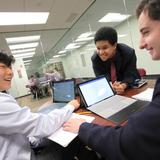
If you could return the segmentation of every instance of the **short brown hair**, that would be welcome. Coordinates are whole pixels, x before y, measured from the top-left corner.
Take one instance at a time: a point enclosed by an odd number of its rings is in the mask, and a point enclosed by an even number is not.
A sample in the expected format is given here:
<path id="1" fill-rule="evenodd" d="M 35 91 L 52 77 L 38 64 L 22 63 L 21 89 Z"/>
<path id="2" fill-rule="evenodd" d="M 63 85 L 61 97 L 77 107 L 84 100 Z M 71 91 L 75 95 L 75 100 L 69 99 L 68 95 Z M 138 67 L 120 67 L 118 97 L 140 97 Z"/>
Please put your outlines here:
<path id="1" fill-rule="evenodd" d="M 160 0 L 142 0 L 138 6 L 136 10 L 136 14 L 139 19 L 139 15 L 140 16 L 142 12 L 146 12 L 147 10 L 148 14 L 148 15 L 151 19 L 156 20 L 160 20 Z"/>

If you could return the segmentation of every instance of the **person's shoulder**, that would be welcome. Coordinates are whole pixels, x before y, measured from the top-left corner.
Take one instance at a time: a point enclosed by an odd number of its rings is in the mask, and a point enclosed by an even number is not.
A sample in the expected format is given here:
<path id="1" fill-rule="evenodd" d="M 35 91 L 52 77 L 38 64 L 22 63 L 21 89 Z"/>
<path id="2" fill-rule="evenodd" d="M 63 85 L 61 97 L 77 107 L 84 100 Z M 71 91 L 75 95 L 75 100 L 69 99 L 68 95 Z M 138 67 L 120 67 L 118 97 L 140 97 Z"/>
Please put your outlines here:
<path id="1" fill-rule="evenodd" d="M 122 43 L 118 43 L 117 45 L 117 49 L 121 52 L 125 54 L 129 53 L 128 54 L 134 53 L 134 49 L 131 47 L 127 45 Z"/>

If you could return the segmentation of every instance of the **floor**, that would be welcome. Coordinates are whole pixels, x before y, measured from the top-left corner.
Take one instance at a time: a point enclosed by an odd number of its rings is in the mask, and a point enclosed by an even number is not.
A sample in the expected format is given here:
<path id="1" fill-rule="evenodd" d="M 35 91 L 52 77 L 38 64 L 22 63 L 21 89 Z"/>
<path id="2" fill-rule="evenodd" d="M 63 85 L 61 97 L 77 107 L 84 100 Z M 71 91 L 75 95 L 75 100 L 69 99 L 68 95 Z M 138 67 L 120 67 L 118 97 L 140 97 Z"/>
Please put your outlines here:
<path id="1" fill-rule="evenodd" d="M 42 105 L 48 101 L 51 101 L 52 99 L 52 97 L 51 96 L 40 98 L 42 99 L 32 99 L 34 98 L 30 95 L 16 99 L 18 103 L 21 107 L 26 106 L 30 108 L 32 112 L 36 112 Z"/>

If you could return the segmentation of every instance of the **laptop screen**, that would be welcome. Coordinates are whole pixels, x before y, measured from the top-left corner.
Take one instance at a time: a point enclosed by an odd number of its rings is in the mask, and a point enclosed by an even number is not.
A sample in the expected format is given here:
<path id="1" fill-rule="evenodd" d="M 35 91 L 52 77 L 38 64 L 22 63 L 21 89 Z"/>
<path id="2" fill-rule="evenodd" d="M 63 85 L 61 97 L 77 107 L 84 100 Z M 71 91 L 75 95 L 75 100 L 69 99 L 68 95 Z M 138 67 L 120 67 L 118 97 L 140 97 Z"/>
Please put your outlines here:
<path id="1" fill-rule="evenodd" d="M 68 102 L 74 99 L 75 97 L 75 84 L 74 80 L 63 80 L 65 81 L 60 81 L 54 82 L 52 83 L 53 99 L 54 102 Z"/>
<path id="2" fill-rule="evenodd" d="M 105 99 L 114 95 L 114 93 L 109 83 L 106 78 L 107 77 L 99 77 L 97 78 L 92 80 L 79 84 L 79 89 L 84 100 L 87 106 L 88 107 Z"/>

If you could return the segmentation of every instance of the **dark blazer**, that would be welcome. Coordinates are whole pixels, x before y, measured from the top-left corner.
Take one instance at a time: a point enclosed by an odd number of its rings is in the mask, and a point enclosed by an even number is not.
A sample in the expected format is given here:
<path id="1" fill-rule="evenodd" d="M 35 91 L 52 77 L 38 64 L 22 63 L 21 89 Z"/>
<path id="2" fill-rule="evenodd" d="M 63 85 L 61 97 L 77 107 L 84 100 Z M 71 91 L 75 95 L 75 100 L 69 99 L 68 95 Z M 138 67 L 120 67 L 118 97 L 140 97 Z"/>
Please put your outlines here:
<path id="1" fill-rule="evenodd" d="M 136 113 L 130 117 L 126 125 L 122 127 L 117 126 L 113 127 L 108 126 L 104 127 L 96 125 L 97 124 L 84 123 L 80 126 L 79 135 L 80 139 L 86 144 L 102 155 L 108 160 L 160 160 L 160 77 L 156 84 L 152 100 L 145 108 L 142 112 Z"/>
<path id="2" fill-rule="evenodd" d="M 116 69 L 117 75 L 117 80 L 123 82 L 127 83 L 130 85 L 132 85 L 135 79 L 140 79 L 140 76 L 136 68 L 136 60 L 135 50 L 128 46 L 124 44 L 117 44 L 116 55 L 115 53 L 114 61 Z M 106 61 L 102 61 L 96 52 L 95 52 L 91 58 L 92 62 L 93 69 L 96 76 L 96 77 L 102 75 L 107 75 L 110 81 L 111 60 L 112 59 L 110 59 Z"/>

